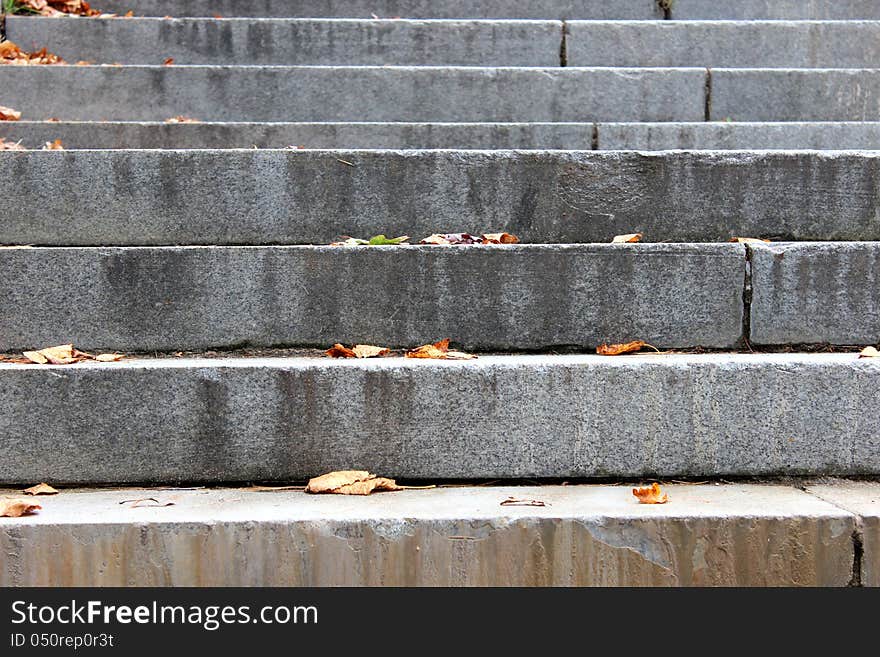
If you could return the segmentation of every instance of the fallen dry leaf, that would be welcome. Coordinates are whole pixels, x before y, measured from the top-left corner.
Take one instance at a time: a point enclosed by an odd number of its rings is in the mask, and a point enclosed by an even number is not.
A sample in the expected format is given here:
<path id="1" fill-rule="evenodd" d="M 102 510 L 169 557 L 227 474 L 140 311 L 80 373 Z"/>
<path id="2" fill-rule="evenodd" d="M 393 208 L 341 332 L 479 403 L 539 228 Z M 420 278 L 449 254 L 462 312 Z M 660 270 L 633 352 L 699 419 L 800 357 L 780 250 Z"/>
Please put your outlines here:
<path id="1" fill-rule="evenodd" d="M 88 360 L 93 360 L 101 362 L 111 362 L 121 360 L 125 355 L 115 353 L 95 355 L 77 350 L 72 344 L 68 344 L 31 351 L 24 352 L 23 355 L 28 362 L 39 364 L 67 365 Z"/>
<path id="2" fill-rule="evenodd" d="M 733 237 L 728 241 L 743 244 L 759 244 L 770 243 L 770 240 L 761 239 L 757 238 L 743 237 Z"/>
<path id="3" fill-rule="evenodd" d="M 519 238 L 511 234 L 504 232 L 499 233 L 490 233 L 481 235 L 482 242 L 485 244 L 514 244 L 519 243 Z"/>
<path id="4" fill-rule="evenodd" d="M 405 357 L 410 358 L 433 359 L 464 360 L 477 359 L 476 355 L 458 351 L 453 351 L 449 350 L 450 339 L 447 338 L 432 344 L 426 344 L 406 352 Z"/>
<path id="5" fill-rule="evenodd" d="M 311 494 L 325 493 L 349 495 L 368 495 L 375 491 L 420 490 L 434 488 L 434 486 L 400 486 L 392 479 L 379 477 L 366 471 L 349 470 L 351 471 L 337 471 L 325 474 L 310 480 L 304 491 Z"/>
<path id="6" fill-rule="evenodd" d="M 873 358 L 880 357 L 880 353 L 877 349 L 872 346 L 868 346 L 861 351 L 858 358 Z"/>
<path id="7" fill-rule="evenodd" d="M 329 349 L 325 351 L 325 355 L 336 358 L 366 358 L 381 357 L 391 353 L 389 348 L 370 345 L 357 344 L 350 348 L 346 347 L 342 344 L 336 343 Z"/>
<path id="8" fill-rule="evenodd" d="M 15 0 L 16 5 L 27 8 L 43 16 L 55 17 L 67 14 L 82 16 L 99 16 L 103 14 L 99 11 L 91 9 L 89 3 L 82 0 Z"/>
<path id="9" fill-rule="evenodd" d="M 1 138 L 0 139 L 0 151 L 26 151 L 27 149 L 19 142 L 8 142 Z"/>
<path id="10" fill-rule="evenodd" d="M 15 518 L 32 514 L 37 510 L 43 508 L 39 505 L 25 500 L 15 499 L 2 499 L 0 502 L 0 517 L 10 517 Z"/>
<path id="11" fill-rule="evenodd" d="M 596 348 L 596 353 L 600 355 L 613 356 L 640 351 L 643 347 L 649 347 L 658 352 L 657 348 L 643 341 L 638 340 L 621 344 L 603 344 Z"/>
<path id="12" fill-rule="evenodd" d="M 46 65 L 65 64 L 65 61 L 60 57 L 50 52 L 45 48 L 35 52 L 30 53 L 23 51 L 13 42 L 8 40 L 0 42 L 0 65 Z"/>
<path id="13" fill-rule="evenodd" d="M 0 106 L 0 121 L 16 121 L 20 120 L 21 112 L 8 107 Z"/>
<path id="14" fill-rule="evenodd" d="M 461 245 L 484 244 L 511 244 L 518 243 L 519 239 L 515 236 L 508 233 L 498 233 L 482 234 L 477 236 L 467 233 L 435 233 L 421 240 L 418 244 L 429 245 Z"/>
<path id="15" fill-rule="evenodd" d="M 180 115 L 165 120 L 165 124 L 179 124 L 183 123 L 188 124 L 201 123 L 200 120 Z"/>
<path id="16" fill-rule="evenodd" d="M 42 150 L 64 150 L 61 139 L 57 139 L 52 142 L 46 142 Z"/>
<path id="17" fill-rule="evenodd" d="M 337 358 L 356 358 L 356 353 L 352 350 L 339 343 L 336 343 L 329 349 L 325 351 L 325 354 L 330 357 Z"/>
<path id="18" fill-rule="evenodd" d="M 100 362 L 116 362 L 121 360 L 126 357 L 122 354 L 114 353 L 106 353 L 102 354 L 99 354 L 94 357 L 94 360 Z"/>
<path id="19" fill-rule="evenodd" d="M 163 63 L 163 65 L 168 66 L 170 66 L 174 64 L 174 58 L 172 57 L 168 57 L 170 58 L 165 59 Z"/>
<path id="20" fill-rule="evenodd" d="M 541 507 L 545 507 L 546 503 L 540 500 L 528 499 L 520 499 L 512 497 L 509 497 L 500 503 L 501 506 L 520 506 Z"/>
<path id="21" fill-rule="evenodd" d="M 643 235 L 642 233 L 636 233 L 634 234 L 627 234 L 615 236 L 612 241 L 612 243 L 637 243 L 642 239 Z"/>
<path id="22" fill-rule="evenodd" d="M 158 507 L 174 506 L 175 502 L 161 502 L 155 498 L 140 498 L 142 499 L 126 500 L 119 502 L 120 505 L 129 505 L 129 508 Z"/>
<path id="23" fill-rule="evenodd" d="M 649 486 L 639 487 L 632 489 L 633 495 L 638 498 L 639 503 L 644 504 L 663 504 L 668 502 L 668 495 L 662 491 L 660 485 L 655 482 Z"/>
<path id="24" fill-rule="evenodd" d="M 57 494 L 60 492 L 53 487 L 45 483 L 40 483 L 36 485 L 26 489 L 25 488 L 23 492 L 30 495 L 52 495 Z"/>

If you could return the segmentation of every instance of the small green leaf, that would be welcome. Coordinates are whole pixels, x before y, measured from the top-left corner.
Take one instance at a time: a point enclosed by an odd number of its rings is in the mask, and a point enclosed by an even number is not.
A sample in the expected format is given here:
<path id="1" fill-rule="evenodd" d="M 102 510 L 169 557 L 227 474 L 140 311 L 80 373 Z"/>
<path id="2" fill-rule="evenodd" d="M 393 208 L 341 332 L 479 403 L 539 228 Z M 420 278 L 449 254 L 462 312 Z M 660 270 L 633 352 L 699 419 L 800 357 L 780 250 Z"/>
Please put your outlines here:
<path id="1" fill-rule="evenodd" d="M 399 245 L 407 241 L 410 237 L 406 236 L 402 236 L 395 238 L 387 238 L 384 234 L 380 234 L 373 237 L 368 241 L 368 245 L 374 246 L 381 245 Z"/>

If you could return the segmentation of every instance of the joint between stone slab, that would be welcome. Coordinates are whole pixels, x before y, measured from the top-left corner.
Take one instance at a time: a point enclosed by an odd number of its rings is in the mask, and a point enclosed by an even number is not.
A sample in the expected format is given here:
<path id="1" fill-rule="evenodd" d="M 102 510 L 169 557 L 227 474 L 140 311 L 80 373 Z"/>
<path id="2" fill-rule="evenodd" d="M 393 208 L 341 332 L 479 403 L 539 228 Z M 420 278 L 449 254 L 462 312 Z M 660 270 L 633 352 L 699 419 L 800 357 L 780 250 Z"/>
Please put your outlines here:
<path id="1" fill-rule="evenodd" d="M 863 587 L 862 578 L 862 564 L 864 556 L 863 517 L 843 506 L 818 494 L 810 489 L 808 485 L 802 485 L 797 487 L 805 493 L 814 497 L 840 510 L 852 515 L 854 522 L 854 528 L 851 535 L 853 554 L 853 561 L 851 578 L 847 585 L 849 587 Z"/>
<path id="2" fill-rule="evenodd" d="M 598 123 L 593 123 L 592 127 L 591 140 L 591 149 L 595 151 L 600 149 L 599 132 L 599 128 Z"/>
<path id="3" fill-rule="evenodd" d="M 707 123 L 712 120 L 712 71 L 707 66 L 704 93 L 704 119 Z"/>
<path id="4" fill-rule="evenodd" d="M 750 246 L 746 243 L 745 248 L 745 263 L 742 298 L 743 304 L 742 329 L 742 341 L 745 347 L 751 349 L 750 341 L 751 339 L 751 311 L 753 291 L 752 286 L 752 251 Z"/>
<path id="5" fill-rule="evenodd" d="M 567 50 L 568 25 L 566 20 L 562 20 L 560 50 L 560 67 L 567 67 L 567 57 L 568 59 Z"/>

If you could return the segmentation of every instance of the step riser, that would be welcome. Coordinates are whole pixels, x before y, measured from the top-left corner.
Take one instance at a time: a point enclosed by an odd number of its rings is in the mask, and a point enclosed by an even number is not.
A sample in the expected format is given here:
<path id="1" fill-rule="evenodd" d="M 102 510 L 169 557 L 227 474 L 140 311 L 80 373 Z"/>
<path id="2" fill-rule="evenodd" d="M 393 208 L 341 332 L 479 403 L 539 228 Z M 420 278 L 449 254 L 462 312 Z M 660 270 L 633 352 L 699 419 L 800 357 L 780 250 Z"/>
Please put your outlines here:
<path id="1" fill-rule="evenodd" d="M 647 150 L 688 149 L 697 150 L 783 149 L 788 150 L 880 150 L 880 123 L 572 123 L 550 124 L 499 123 L 493 124 L 395 123 L 283 123 L 267 124 L 245 123 L 181 124 L 146 123 L 40 122 L 0 122 L 0 137 L 39 150 L 45 143 L 60 139 L 66 149 L 206 149 L 302 147 L 312 149 L 446 149 L 469 150 L 506 149 L 559 150 Z"/>
<path id="2" fill-rule="evenodd" d="M 163 120 L 180 115 L 207 121 L 417 121 L 453 122 L 582 121 L 607 120 L 628 121 L 701 120 L 705 118 L 705 71 L 701 69 L 598 69 L 322 67 L 122 67 L 0 66 L 0 86 L 6 106 L 20 109 L 24 119 L 105 120 Z"/>
<path id="3" fill-rule="evenodd" d="M 6 34 L 8 39 L 28 50 L 46 47 L 70 63 L 83 60 L 99 64 L 162 64 L 169 56 L 177 64 L 314 65 L 381 65 L 526 66 L 559 66 L 563 24 L 559 21 L 505 22 L 462 22 L 434 23 L 399 21 L 338 21 L 280 20 L 238 21 L 135 19 L 128 20 L 106 19 L 71 21 L 11 17 L 7 21 Z"/>
<path id="4" fill-rule="evenodd" d="M 466 248 L 420 247 L 386 248 L 302 247 L 151 249 L 25 249 L 0 251 L 0 295 L 10 306 L 0 319 L 0 352 L 73 341 L 82 348 L 173 351 L 235 345 L 327 345 L 339 342 L 418 346 L 447 336 L 470 349 L 537 349 L 555 345 L 593 346 L 639 338 L 660 346 L 733 347 L 741 338 L 745 249 L 738 245 L 656 245 L 626 246 Z"/>
<path id="5" fill-rule="evenodd" d="M 745 486 L 670 486 L 673 502 L 667 509 L 639 507 L 626 487 L 574 487 L 445 489 L 387 494 L 353 500 L 288 492 L 258 493 L 230 490 L 193 492 L 138 490 L 66 493 L 44 501 L 41 515 L 0 524 L 0 549 L 6 556 L 0 568 L 0 586 L 744 586 L 846 586 L 853 576 L 855 516 L 794 488 Z M 127 509 L 118 502 L 145 497 L 174 498 L 175 507 Z M 509 496 L 547 500 L 547 508 L 501 507 L 499 502 Z"/>
<path id="6" fill-rule="evenodd" d="M 1 152 L 0 197 L 6 199 L 6 213 L 0 229 L 0 244 L 71 245 L 266 244 L 328 243 L 341 235 L 409 235 L 416 239 L 438 232 L 507 230 L 529 243 L 608 242 L 616 235 L 641 231 L 649 241 L 724 241 L 734 236 L 755 236 L 783 240 L 880 240 L 880 224 L 876 220 L 876 191 L 880 186 L 880 155 L 868 153 L 570 153 L 386 152 L 340 151 L 249 151 L 229 152 Z"/>
<path id="7" fill-rule="evenodd" d="M 415 479 L 458 479 L 680 476 L 880 475 L 880 443 L 872 410 L 880 401 L 880 363 L 847 355 L 644 356 L 620 358 L 592 356 L 554 356 L 484 357 L 468 363 L 399 359 L 358 362 L 326 359 L 167 360 L 59 367 L 0 365 L 0 432 L 6 455 L 0 465 L 0 480 L 14 485 L 43 480 L 78 483 L 298 481 L 326 471 L 355 468 Z M 43 408 L 60 412 L 34 412 L 34 399 Z"/>
<path id="8" fill-rule="evenodd" d="M 717 0 L 673 0 L 670 13 L 672 18 L 680 20 L 699 19 L 714 20 L 723 19 L 746 20 L 771 19 L 776 20 L 800 20 L 804 19 L 825 20 L 880 19 L 880 5 L 874 0 L 836 0 L 832 1 L 816 0 L 737 0 L 733 2 L 724 2 Z"/>

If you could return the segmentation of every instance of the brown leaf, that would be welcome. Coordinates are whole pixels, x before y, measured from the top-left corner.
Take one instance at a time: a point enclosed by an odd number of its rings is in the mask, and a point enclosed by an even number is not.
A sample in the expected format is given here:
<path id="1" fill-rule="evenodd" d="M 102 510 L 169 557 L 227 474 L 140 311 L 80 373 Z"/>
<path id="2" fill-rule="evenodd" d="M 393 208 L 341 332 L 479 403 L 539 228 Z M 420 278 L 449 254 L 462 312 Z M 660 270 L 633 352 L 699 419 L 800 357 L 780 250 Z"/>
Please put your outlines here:
<path id="1" fill-rule="evenodd" d="M 655 482 L 649 486 L 639 487 L 632 489 L 633 494 L 638 498 L 639 503 L 644 504 L 663 504 L 669 501 L 668 495 L 662 491 L 660 485 Z"/>
<path id="2" fill-rule="evenodd" d="M 95 356 L 94 360 L 100 362 L 116 362 L 121 360 L 126 357 L 122 354 L 116 353 L 106 353 L 102 354 L 99 354 Z"/>
<path id="3" fill-rule="evenodd" d="M 636 233 L 634 234 L 627 234 L 615 236 L 612 241 L 612 243 L 637 243 L 642 239 L 643 235 L 642 233 Z"/>
<path id="4" fill-rule="evenodd" d="M 58 56 L 49 52 L 46 48 L 30 53 L 23 51 L 14 43 L 7 40 L 0 43 L 0 65 L 42 65 L 65 64 L 64 60 Z"/>
<path id="5" fill-rule="evenodd" d="M 357 357 L 354 351 L 337 342 L 329 349 L 325 351 L 325 354 L 330 357 L 337 358 L 353 358 Z"/>
<path id="6" fill-rule="evenodd" d="M 174 58 L 172 57 L 168 57 L 170 58 L 165 59 L 163 63 L 164 66 L 170 66 L 174 64 Z"/>
<path id="7" fill-rule="evenodd" d="M 860 353 L 859 358 L 875 358 L 880 357 L 880 353 L 877 349 L 872 346 L 865 347 Z"/>
<path id="8" fill-rule="evenodd" d="M 644 347 L 649 347 L 656 350 L 656 348 L 649 344 L 640 340 L 630 342 L 621 344 L 603 344 L 596 348 L 596 353 L 600 355 L 612 356 L 635 352 L 640 350 Z"/>
<path id="9" fill-rule="evenodd" d="M 418 487 L 400 486 L 392 479 L 379 477 L 366 471 L 349 470 L 351 471 L 337 471 L 325 474 L 311 479 L 305 489 L 305 493 L 325 493 L 349 495 L 368 495 L 375 491 L 392 491 L 412 489 L 418 490 L 431 488 L 435 486 L 422 486 Z"/>
<path id="10" fill-rule="evenodd" d="M 405 357 L 410 358 L 433 359 L 461 360 L 476 359 L 476 355 L 458 351 L 449 351 L 449 345 L 450 339 L 447 338 L 433 344 L 426 344 L 406 352 Z"/>
<path id="11" fill-rule="evenodd" d="M 129 505 L 129 508 L 158 507 L 174 506 L 175 502 L 161 502 L 155 498 L 140 498 L 142 499 L 126 500 L 119 502 L 120 505 Z"/>
<path id="12" fill-rule="evenodd" d="M 26 489 L 25 488 L 23 492 L 30 495 L 52 495 L 57 494 L 60 492 L 53 487 L 45 483 L 40 483 L 36 485 Z"/>
<path id="13" fill-rule="evenodd" d="M 728 241 L 743 244 L 759 244 L 770 243 L 770 240 L 761 239 L 757 238 L 743 237 L 733 237 Z"/>
<path id="14" fill-rule="evenodd" d="M 46 142 L 42 150 L 64 150 L 61 139 L 57 139 L 52 142 Z"/>
<path id="15" fill-rule="evenodd" d="M 0 138 L 0 151 L 26 151 L 27 149 L 19 142 L 6 142 L 4 138 Z"/>
<path id="16" fill-rule="evenodd" d="M 0 499 L 0 517 L 9 517 L 14 518 L 32 514 L 37 510 L 43 508 L 39 505 L 25 500 L 17 499 Z"/>
<path id="17" fill-rule="evenodd" d="M 21 112 L 8 107 L 0 106 L 0 121 L 16 121 L 20 120 Z"/>
<path id="18" fill-rule="evenodd" d="M 77 350 L 72 344 L 68 344 L 36 350 L 24 352 L 23 356 L 30 362 L 38 364 L 49 364 L 62 365 L 71 364 L 88 360 L 94 360 L 102 362 L 108 362 L 120 359 L 124 357 L 122 354 L 102 354 L 99 356 Z"/>
<path id="19" fill-rule="evenodd" d="M 519 243 L 520 239 L 511 234 L 504 232 L 500 233 L 481 234 L 482 243 L 487 244 L 514 244 Z"/>
<path id="20" fill-rule="evenodd" d="M 539 500 L 529 499 L 519 499 L 511 496 L 500 503 L 501 506 L 519 506 L 542 507 L 546 506 L 545 502 Z"/>
<path id="21" fill-rule="evenodd" d="M 391 353 L 389 348 L 371 345 L 365 345 L 357 344 L 352 349 L 357 358 L 364 358 L 381 357 Z"/>

